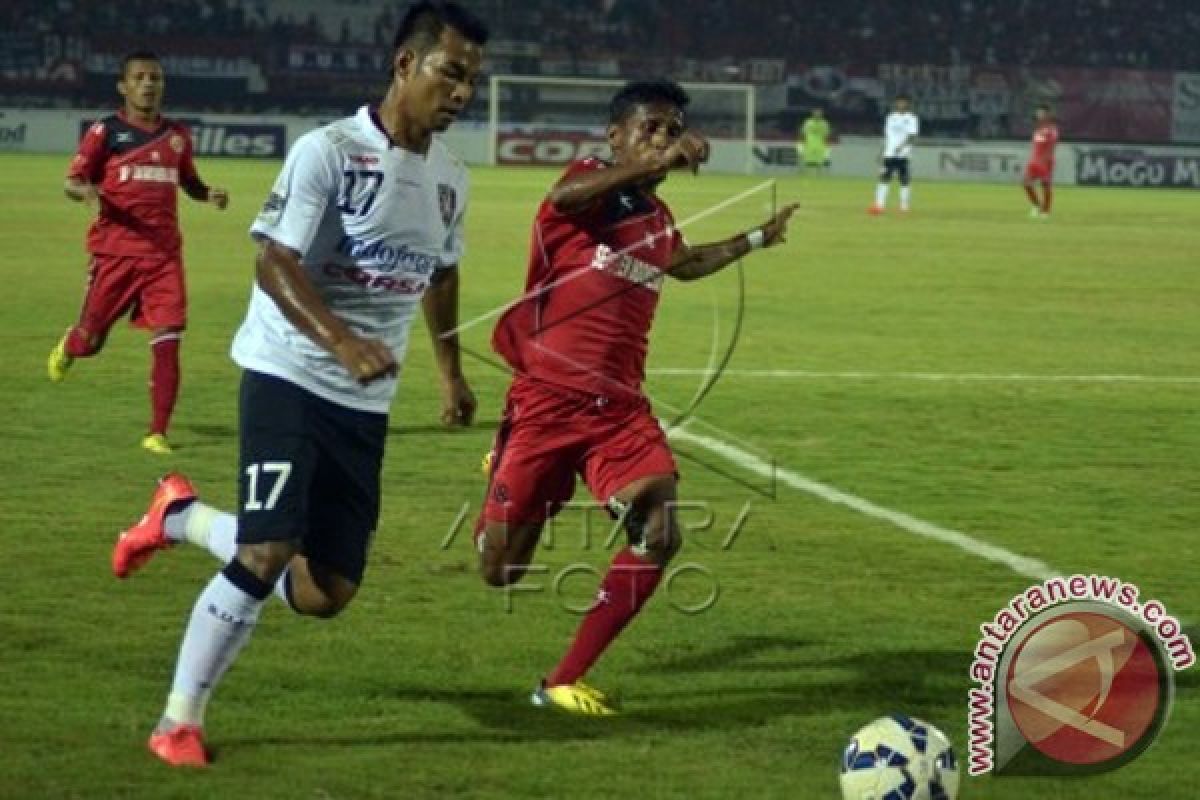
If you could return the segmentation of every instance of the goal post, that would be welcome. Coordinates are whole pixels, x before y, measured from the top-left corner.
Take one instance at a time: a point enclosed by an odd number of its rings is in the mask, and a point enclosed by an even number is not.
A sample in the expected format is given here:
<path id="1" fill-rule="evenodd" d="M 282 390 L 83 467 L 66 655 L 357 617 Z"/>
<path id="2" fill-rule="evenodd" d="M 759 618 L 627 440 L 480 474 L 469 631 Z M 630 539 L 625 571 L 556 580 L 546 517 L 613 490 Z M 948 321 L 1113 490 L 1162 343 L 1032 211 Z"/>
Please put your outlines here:
<path id="1" fill-rule="evenodd" d="M 488 163 L 492 165 L 519 164 L 558 165 L 577 158 L 608 153 L 604 137 L 607 107 L 613 93 L 628 81 L 612 79 L 517 75 L 491 75 L 489 85 L 488 114 Z M 746 173 L 753 172 L 756 111 L 755 86 L 747 83 L 680 83 L 692 100 L 688 108 L 689 125 L 712 142 L 709 168 L 723 172 Z"/>

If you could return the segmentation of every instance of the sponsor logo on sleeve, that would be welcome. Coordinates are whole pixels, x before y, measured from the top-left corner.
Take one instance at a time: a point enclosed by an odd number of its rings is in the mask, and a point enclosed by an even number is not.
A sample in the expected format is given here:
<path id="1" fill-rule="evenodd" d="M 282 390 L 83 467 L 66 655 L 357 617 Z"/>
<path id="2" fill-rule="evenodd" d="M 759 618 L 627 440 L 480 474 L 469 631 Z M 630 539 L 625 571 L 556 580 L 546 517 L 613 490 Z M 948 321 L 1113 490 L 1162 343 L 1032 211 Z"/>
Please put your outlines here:
<path id="1" fill-rule="evenodd" d="M 449 228 L 454 218 L 457 204 L 456 190 L 453 187 L 446 184 L 438 184 L 438 195 L 439 207 L 444 225 Z"/>

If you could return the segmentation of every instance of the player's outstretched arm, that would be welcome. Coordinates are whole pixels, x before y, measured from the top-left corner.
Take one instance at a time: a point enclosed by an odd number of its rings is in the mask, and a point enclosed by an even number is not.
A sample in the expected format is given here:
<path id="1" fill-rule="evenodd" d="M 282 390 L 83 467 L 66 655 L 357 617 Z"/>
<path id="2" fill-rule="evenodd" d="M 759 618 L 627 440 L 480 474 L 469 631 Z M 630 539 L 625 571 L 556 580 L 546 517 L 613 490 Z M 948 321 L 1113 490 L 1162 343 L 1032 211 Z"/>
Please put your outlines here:
<path id="1" fill-rule="evenodd" d="M 422 299 L 422 305 L 441 379 L 442 399 L 442 423 L 450 427 L 471 425 L 478 404 L 462 371 L 458 333 L 454 332 L 458 326 L 459 271 L 456 265 L 435 272 L 430 286 Z"/>
<path id="2" fill-rule="evenodd" d="M 714 274 L 755 249 L 772 247 L 786 241 L 787 224 L 799 204 L 789 204 L 778 211 L 762 225 L 745 233 L 740 233 L 723 241 L 691 247 L 683 244 L 675 251 L 669 273 L 674 278 L 687 281 L 694 280 Z"/>
<path id="3" fill-rule="evenodd" d="M 686 131 L 669 148 L 662 153 L 617 164 L 609 168 L 565 175 L 550 192 L 549 200 L 557 212 L 569 214 L 584 211 L 604 197 L 627 188 L 662 179 L 672 169 L 686 169 L 695 173 L 708 158 L 710 149 L 707 140 L 694 132 Z"/>
<path id="4" fill-rule="evenodd" d="M 320 346 L 332 353 L 354 378 L 363 384 L 396 373 L 397 367 L 392 351 L 380 340 L 362 338 L 354 334 L 344 322 L 331 312 L 319 295 L 300 262 L 296 252 L 267 238 L 259 252 L 256 263 L 256 277 L 258 285 L 276 304 L 282 314 L 296 327 Z"/>

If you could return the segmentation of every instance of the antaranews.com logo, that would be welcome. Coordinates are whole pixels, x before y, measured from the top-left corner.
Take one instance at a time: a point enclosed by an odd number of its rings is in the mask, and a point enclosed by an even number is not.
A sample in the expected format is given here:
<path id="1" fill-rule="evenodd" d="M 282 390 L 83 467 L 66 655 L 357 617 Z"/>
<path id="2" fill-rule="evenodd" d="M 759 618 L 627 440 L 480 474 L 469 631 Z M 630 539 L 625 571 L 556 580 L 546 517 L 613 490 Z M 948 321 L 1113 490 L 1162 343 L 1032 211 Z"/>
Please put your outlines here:
<path id="1" fill-rule="evenodd" d="M 1174 674 L 1195 664 L 1193 647 L 1180 622 L 1158 601 L 1139 602 L 1139 588 L 1115 578 L 1094 575 L 1051 578 L 1022 592 L 980 629 L 983 635 L 974 652 L 970 678 L 980 685 L 969 692 L 969 775 L 1074 775 L 1106 772 L 1125 765 L 1146 750 L 1165 726 L 1174 694 Z"/>

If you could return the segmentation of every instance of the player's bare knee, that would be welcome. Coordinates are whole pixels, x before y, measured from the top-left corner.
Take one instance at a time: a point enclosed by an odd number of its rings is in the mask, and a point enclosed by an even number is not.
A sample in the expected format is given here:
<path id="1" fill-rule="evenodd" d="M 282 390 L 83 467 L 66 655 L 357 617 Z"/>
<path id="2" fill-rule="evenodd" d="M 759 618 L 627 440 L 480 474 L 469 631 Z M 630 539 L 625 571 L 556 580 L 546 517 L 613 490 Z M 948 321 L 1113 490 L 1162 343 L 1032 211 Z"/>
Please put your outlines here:
<path id="1" fill-rule="evenodd" d="M 280 577 L 295 553 L 296 549 L 293 542 L 269 542 L 238 545 L 237 554 L 238 561 L 263 582 L 273 585 Z"/>
<path id="2" fill-rule="evenodd" d="M 485 555 L 481 567 L 481 574 L 485 583 L 489 586 L 495 588 L 502 588 L 519 582 L 528 571 L 528 564 L 511 563 L 505 557 L 490 559 Z"/>
<path id="3" fill-rule="evenodd" d="M 528 523 L 510 527 L 500 524 L 495 525 L 489 524 L 481 548 L 481 575 L 485 583 L 492 587 L 501 588 L 519 582 L 527 572 L 542 529 L 542 523 Z"/>
<path id="4" fill-rule="evenodd" d="M 324 564 L 306 559 L 296 559 L 304 563 L 293 562 L 289 595 L 294 608 L 298 613 L 322 619 L 329 619 L 337 616 L 349 606 L 357 593 L 358 585 Z"/>
<path id="5" fill-rule="evenodd" d="M 643 543 L 643 550 L 646 558 L 663 567 L 672 560 L 679 551 L 682 545 L 682 536 L 671 514 L 661 514 L 646 526 Z"/>
<path id="6" fill-rule="evenodd" d="M 303 609 L 297 609 L 298 613 L 321 619 L 331 619 L 341 614 L 350 604 L 351 597 L 342 598 L 324 595 L 320 600 Z"/>
<path id="7" fill-rule="evenodd" d="M 501 588 L 507 585 L 505 577 L 505 569 L 503 564 L 497 564 L 484 559 L 481 564 L 481 576 L 485 584 L 494 588 Z"/>

